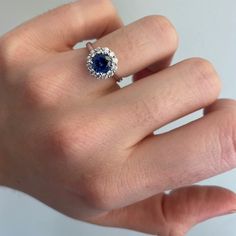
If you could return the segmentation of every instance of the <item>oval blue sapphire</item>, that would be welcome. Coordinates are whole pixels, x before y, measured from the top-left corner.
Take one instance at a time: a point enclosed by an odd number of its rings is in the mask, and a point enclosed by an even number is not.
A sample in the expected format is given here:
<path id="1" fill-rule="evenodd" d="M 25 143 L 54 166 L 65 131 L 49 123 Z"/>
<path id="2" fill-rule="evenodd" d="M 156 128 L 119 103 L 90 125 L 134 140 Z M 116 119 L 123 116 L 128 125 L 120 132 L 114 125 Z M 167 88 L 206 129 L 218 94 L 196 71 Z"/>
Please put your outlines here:
<path id="1" fill-rule="evenodd" d="M 92 66 L 95 72 L 98 73 L 106 73 L 110 71 L 112 66 L 112 60 L 110 56 L 106 54 L 96 54 L 92 59 Z"/>

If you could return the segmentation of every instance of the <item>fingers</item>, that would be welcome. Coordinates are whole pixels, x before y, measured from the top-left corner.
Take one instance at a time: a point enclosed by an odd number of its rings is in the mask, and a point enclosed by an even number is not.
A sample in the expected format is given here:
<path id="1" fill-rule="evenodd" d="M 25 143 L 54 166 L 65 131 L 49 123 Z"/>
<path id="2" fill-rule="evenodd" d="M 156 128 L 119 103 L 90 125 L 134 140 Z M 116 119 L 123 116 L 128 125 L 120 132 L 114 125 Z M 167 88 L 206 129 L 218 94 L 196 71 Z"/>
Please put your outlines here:
<path id="1" fill-rule="evenodd" d="M 166 213 L 166 219 L 171 225 L 175 222 L 188 230 L 196 224 L 211 218 L 214 217 L 226 214 L 230 214 L 236 211 L 236 194 L 229 190 L 220 187 L 212 186 L 192 186 L 190 187 L 184 187 L 173 191 L 168 195 L 166 195 L 166 199 L 164 201 L 164 210 Z"/>
<path id="2" fill-rule="evenodd" d="M 131 148 L 123 150 L 120 137 L 115 133 L 111 143 L 113 144 L 109 149 L 113 161 L 118 159 L 115 158 L 117 150 L 122 150 L 124 151 L 114 169 L 110 168 L 107 175 L 97 175 L 93 183 L 93 188 L 89 191 L 92 202 L 96 208 L 106 211 L 123 207 L 145 199 L 164 191 L 192 184 L 232 169 L 236 167 L 236 109 L 228 109 L 224 108 L 213 112 L 200 119 L 169 132 L 155 136 L 149 136 L 136 145 Z M 110 132 L 112 125 L 110 124 L 106 127 L 104 122 L 101 126 L 106 130 L 106 134 Z M 102 143 L 106 145 L 109 141 L 107 139 Z M 127 130 L 126 134 L 131 135 Z M 102 114 L 105 110 L 101 110 Z"/>
<path id="3" fill-rule="evenodd" d="M 117 53 L 119 61 L 119 69 L 117 73 L 122 77 L 130 75 L 155 63 L 162 64 L 165 59 L 171 57 L 176 50 L 178 45 L 178 37 L 175 29 L 171 23 L 167 19 L 162 16 L 150 16 L 142 19 L 103 38 L 99 40 L 96 44 L 96 46 L 105 46 L 110 47 L 113 51 Z"/>
<path id="4" fill-rule="evenodd" d="M 191 228 L 196 224 L 210 218 L 230 213 L 236 210 L 236 195 L 232 192 L 224 188 L 209 186 L 193 186 L 189 187 L 186 187 L 172 191 L 170 194 L 160 194 L 145 200 L 121 209 L 115 210 L 91 222 L 104 225 L 126 228 L 160 236 L 174 235 L 183 236 Z"/>
<path id="5" fill-rule="evenodd" d="M 70 49 L 77 43 L 86 39 L 99 38 L 104 35 L 117 29 L 123 25 L 115 10 L 110 0 L 82 0 L 80 1 L 76 1 L 62 6 L 48 12 L 24 24 L 13 32 L 12 36 L 18 36 L 17 39 L 22 43 L 29 40 L 28 45 L 34 45 L 34 47 L 38 47 L 43 49 L 61 51 Z"/>
<path id="6" fill-rule="evenodd" d="M 232 169 L 236 167 L 236 153 L 235 149 L 236 143 L 236 109 L 225 107 L 221 109 L 208 114 L 204 117 L 187 125 L 162 135 L 149 137 L 137 145 L 126 164 L 127 166 L 127 178 L 131 180 L 130 186 L 135 186 L 135 193 L 129 197 L 137 199 L 139 194 L 139 201 L 141 196 L 145 197 L 150 196 L 160 191 L 176 188 L 180 186 L 188 185 Z"/>
<path id="7" fill-rule="evenodd" d="M 110 87 L 105 89 L 105 83 L 103 88 L 96 86 L 96 78 L 95 81 L 95 85 L 92 83 L 88 83 L 82 70 L 77 65 L 81 62 L 76 61 L 71 53 L 60 53 L 54 58 L 39 66 L 32 67 L 31 69 L 25 72 L 23 80 L 18 82 L 21 89 L 19 89 L 19 96 L 24 98 L 28 105 L 29 105 L 33 108 L 39 109 L 40 108 L 60 108 L 64 107 L 65 109 L 74 104 L 75 108 L 79 106 L 79 104 L 84 105 L 92 101 L 96 100 L 103 95 L 113 89 L 117 89 L 117 83 L 112 83 Z M 69 61 L 71 63 L 64 63 Z"/>
<path id="8" fill-rule="evenodd" d="M 159 67 L 163 67 L 166 62 L 166 60 L 173 56 L 178 44 L 177 35 L 171 23 L 163 17 L 159 16 L 150 16 L 152 17 L 147 17 L 119 30 L 102 38 L 95 43 L 93 47 L 109 47 L 117 54 L 119 61 L 119 69 L 117 74 L 121 77 L 130 75 L 154 63 Z M 115 84 L 114 80 L 98 81 L 91 76 L 91 79 L 87 79 L 89 74 L 86 67 L 86 60 L 88 53 L 88 49 L 86 49 L 63 53 L 65 60 L 66 67 L 71 68 L 71 74 L 73 74 L 76 81 L 80 78 L 80 90 L 83 91 L 89 88 L 89 90 L 94 91 L 99 94 L 104 94 L 104 91 L 108 93 L 117 89 L 119 86 Z M 70 58 L 69 60 L 65 58 Z"/>
<path id="9" fill-rule="evenodd" d="M 102 38 L 95 43 L 94 47 L 109 47 L 116 53 L 119 60 L 119 68 L 117 74 L 121 77 L 129 76 L 149 66 L 154 63 L 164 63 L 161 61 L 165 60 L 173 55 L 177 48 L 178 42 L 178 37 L 174 27 L 167 19 L 162 16 L 148 16 L 116 31 Z"/>
<path id="10" fill-rule="evenodd" d="M 107 109 L 107 116 L 111 118 L 113 127 L 117 127 L 117 132 L 123 133 L 124 144 L 130 147 L 138 142 L 158 128 L 172 121 L 210 104 L 217 98 L 220 90 L 220 84 L 218 76 L 210 63 L 201 59 L 189 59 L 156 74 L 150 76 L 116 92 L 104 98 Z"/>
<path id="11" fill-rule="evenodd" d="M 98 40 L 94 45 L 94 47 L 107 47 L 116 53 L 119 61 L 119 66 L 117 73 L 119 77 L 123 77 L 131 75 L 153 64 L 157 67 L 163 67 L 166 62 L 166 60 L 173 56 L 178 44 L 177 34 L 174 28 L 168 20 L 161 16 L 149 16 L 135 22 L 112 33 Z M 85 87 L 89 87 L 96 91 L 111 91 L 110 87 L 114 88 L 115 81 L 113 79 L 107 80 L 97 80 L 92 76 L 88 77 L 89 73 L 86 67 L 86 60 L 88 53 L 88 49 L 81 49 L 70 52 L 72 60 L 65 60 L 65 62 L 70 68 L 74 68 L 70 70 L 76 75 L 80 74 L 80 78 L 81 90 Z M 119 87 L 118 84 L 112 92 Z"/>
<path id="12" fill-rule="evenodd" d="M 94 47 L 100 46 L 109 47 L 117 54 L 119 61 L 119 66 L 118 75 L 122 77 L 135 73 L 154 63 L 158 66 L 163 66 L 163 64 L 168 58 L 172 56 L 176 49 L 178 44 L 177 35 L 171 23 L 163 17 L 159 16 L 150 16 L 152 17 L 147 17 L 120 29 L 102 38 L 95 43 Z M 62 68 L 66 68 L 67 74 L 66 78 L 73 78 L 73 85 L 78 83 L 77 88 L 82 92 L 76 92 L 79 94 L 89 90 L 88 94 L 94 93 L 102 95 L 105 93 L 109 93 L 119 88 L 119 86 L 112 80 L 100 81 L 89 75 L 86 65 L 86 60 L 88 53 L 88 49 L 81 49 L 79 50 L 67 51 L 57 56 L 65 60 L 60 60 L 60 64 L 57 64 L 58 70 L 62 70 Z"/>

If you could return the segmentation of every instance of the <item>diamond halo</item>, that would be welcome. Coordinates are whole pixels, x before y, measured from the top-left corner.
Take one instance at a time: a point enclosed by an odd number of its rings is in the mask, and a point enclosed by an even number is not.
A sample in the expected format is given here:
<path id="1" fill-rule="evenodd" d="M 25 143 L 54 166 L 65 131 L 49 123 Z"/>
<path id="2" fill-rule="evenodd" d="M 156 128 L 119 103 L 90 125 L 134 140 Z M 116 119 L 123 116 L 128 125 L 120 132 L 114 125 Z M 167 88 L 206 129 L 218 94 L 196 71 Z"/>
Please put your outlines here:
<path id="1" fill-rule="evenodd" d="M 97 47 L 99 48 L 92 49 L 89 54 L 87 58 L 87 67 L 91 75 L 95 76 L 98 79 L 107 79 L 115 75 L 116 70 L 117 72 L 118 66 L 118 60 L 114 52 L 110 50 L 110 49 L 106 47 L 105 48 Z"/>

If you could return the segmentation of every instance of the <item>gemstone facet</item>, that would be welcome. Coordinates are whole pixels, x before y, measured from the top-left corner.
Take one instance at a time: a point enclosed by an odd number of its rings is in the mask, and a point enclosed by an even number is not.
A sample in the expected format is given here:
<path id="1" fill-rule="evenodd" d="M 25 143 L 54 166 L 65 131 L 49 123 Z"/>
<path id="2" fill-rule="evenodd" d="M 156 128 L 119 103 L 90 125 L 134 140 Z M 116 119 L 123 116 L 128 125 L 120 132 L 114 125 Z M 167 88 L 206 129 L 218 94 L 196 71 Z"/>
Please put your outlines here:
<path id="1" fill-rule="evenodd" d="M 87 58 L 87 66 L 90 73 L 98 79 L 106 79 L 112 77 L 115 73 L 118 68 L 118 60 L 114 53 L 110 49 L 106 48 L 97 48 L 92 50 L 91 50 L 88 57 Z"/>
<path id="2" fill-rule="evenodd" d="M 108 57 L 110 56 L 106 54 L 99 54 L 95 55 L 92 59 L 92 62 L 94 70 L 98 73 L 105 73 L 109 72 L 112 68 L 112 58 Z"/>

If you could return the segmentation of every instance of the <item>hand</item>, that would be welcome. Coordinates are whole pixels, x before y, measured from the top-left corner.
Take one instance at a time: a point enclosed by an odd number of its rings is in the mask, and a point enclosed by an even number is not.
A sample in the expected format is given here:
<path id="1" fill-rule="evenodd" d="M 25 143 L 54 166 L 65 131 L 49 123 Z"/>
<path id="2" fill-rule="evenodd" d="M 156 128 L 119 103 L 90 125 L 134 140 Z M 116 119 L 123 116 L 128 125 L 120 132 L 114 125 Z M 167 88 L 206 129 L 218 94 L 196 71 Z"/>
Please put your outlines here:
<path id="1" fill-rule="evenodd" d="M 216 72 L 208 61 L 196 58 L 183 61 L 173 66 L 168 66 L 177 47 L 178 39 L 175 29 L 166 18 L 159 16 L 149 16 L 124 27 L 109 0 L 82 0 L 55 9 L 24 24 L 3 36 L 0 40 L 1 83 L 0 90 L 0 178 L 1 184 L 27 193 L 70 217 L 98 224 L 128 228 L 152 234 L 182 236 L 193 225 L 208 218 L 229 213 L 236 209 L 236 195 L 228 190 L 216 187 L 185 186 L 234 168 L 236 164 L 236 102 L 229 100 L 216 100 L 220 91 L 220 83 Z M 94 46 L 103 46 L 111 48 L 119 57 L 119 66 L 118 75 L 122 77 L 134 74 L 134 83 L 124 88 L 120 89 L 113 79 L 100 81 L 90 76 L 86 67 L 86 58 L 89 52 L 85 48 L 72 50 L 76 43 L 91 38 L 98 38 Z M 154 136 L 153 131 L 178 118 L 204 107 L 208 107 L 203 118 L 167 133 Z M 163 190 L 176 189 L 169 194 L 163 194 Z"/>

